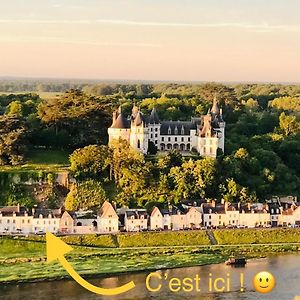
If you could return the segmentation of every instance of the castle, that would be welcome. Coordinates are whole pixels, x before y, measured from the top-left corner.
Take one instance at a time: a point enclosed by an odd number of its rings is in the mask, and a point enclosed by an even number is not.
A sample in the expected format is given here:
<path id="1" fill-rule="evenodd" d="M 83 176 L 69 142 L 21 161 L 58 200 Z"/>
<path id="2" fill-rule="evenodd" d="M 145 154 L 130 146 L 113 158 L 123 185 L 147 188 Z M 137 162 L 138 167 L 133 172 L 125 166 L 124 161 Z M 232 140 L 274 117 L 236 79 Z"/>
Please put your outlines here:
<path id="1" fill-rule="evenodd" d="M 133 107 L 131 116 L 126 118 L 119 107 L 118 111 L 114 112 L 112 125 L 108 128 L 109 144 L 114 140 L 123 139 L 128 141 L 133 148 L 144 154 L 148 153 L 149 142 L 152 142 L 156 147 L 158 151 L 164 151 L 177 150 L 181 152 L 195 150 L 202 156 L 216 157 L 218 148 L 224 152 L 225 124 L 222 113 L 215 96 L 213 103 L 212 108 L 208 110 L 207 114 L 197 118 L 191 118 L 191 121 L 161 121 L 154 107 L 150 115 L 147 119 L 135 104 Z"/>

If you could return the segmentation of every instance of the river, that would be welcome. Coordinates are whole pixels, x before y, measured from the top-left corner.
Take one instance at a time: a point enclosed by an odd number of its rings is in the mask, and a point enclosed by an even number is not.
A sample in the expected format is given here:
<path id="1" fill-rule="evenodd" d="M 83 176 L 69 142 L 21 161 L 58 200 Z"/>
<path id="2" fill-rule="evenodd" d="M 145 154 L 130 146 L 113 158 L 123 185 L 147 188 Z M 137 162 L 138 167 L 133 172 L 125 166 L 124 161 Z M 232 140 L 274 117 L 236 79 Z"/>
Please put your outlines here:
<path id="1" fill-rule="evenodd" d="M 280 255 L 272 257 L 254 260 L 249 260 L 247 264 L 244 268 L 235 268 L 222 264 L 157 271 L 162 278 L 168 277 L 166 281 L 156 278 L 152 278 L 150 282 L 150 288 L 158 288 L 161 283 L 161 290 L 155 293 L 147 290 L 145 281 L 150 272 L 131 274 L 126 274 L 107 278 L 89 279 L 92 284 L 106 288 L 110 288 L 122 285 L 132 280 L 136 283 L 136 288 L 122 295 L 116 296 L 99 296 L 91 293 L 79 286 L 76 282 L 69 280 L 47 282 L 29 283 L 14 285 L 1 285 L 0 290 L 0 300 L 24 300 L 28 299 L 59 300 L 79 299 L 82 300 L 144 300 L 148 299 L 165 300 L 183 300 L 187 299 L 192 300 L 201 299 L 205 300 L 234 299 L 246 300 L 251 299 L 279 299 L 277 300 L 294 299 L 295 295 L 300 295 L 300 254 L 294 254 L 290 255 Z M 272 292 L 268 294 L 261 294 L 255 291 L 252 285 L 252 279 L 254 275 L 261 271 L 267 271 L 272 273 L 276 279 L 276 285 Z M 193 291 L 183 291 L 181 286 L 180 292 L 173 292 L 169 290 L 168 283 L 168 279 L 176 277 L 182 281 L 186 277 L 194 279 L 197 274 L 200 279 L 197 285 L 193 284 Z M 217 278 L 224 278 L 226 284 L 230 283 L 230 292 L 209 292 L 209 282 L 213 282 Z M 243 273 L 245 291 L 241 293 L 241 273 Z"/>

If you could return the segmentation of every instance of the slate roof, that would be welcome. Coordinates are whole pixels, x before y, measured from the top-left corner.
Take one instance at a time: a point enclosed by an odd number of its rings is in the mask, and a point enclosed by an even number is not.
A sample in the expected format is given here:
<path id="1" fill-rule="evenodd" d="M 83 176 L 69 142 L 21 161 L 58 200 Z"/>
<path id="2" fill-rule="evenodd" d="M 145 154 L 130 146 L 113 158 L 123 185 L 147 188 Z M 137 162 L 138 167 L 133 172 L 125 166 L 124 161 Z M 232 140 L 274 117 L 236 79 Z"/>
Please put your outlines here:
<path id="1" fill-rule="evenodd" d="M 190 135 L 190 130 L 192 129 L 196 129 L 196 126 L 194 122 L 188 121 L 162 121 L 161 124 L 160 131 L 160 135 Z M 184 129 L 184 134 L 182 134 L 182 125 Z M 169 133 L 169 128 L 171 129 L 171 133 Z M 176 132 L 175 130 L 177 126 L 177 133 L 174 132 Z"/>
<path id="2" fill-rule="evenodd" d="M 41 216 L 42 214 L 43 218 L 48 218 L 49 215 L 53 216 L 51 217 L 60 218 L 61 216 L 61 210 L 59 209 L 35 209 L 33 215 L 34 218 L 39 218 L 40 214 Z"/>
<path id="3" fill-rule="evenodd" d="M 203 213 L 206 214 L 216 213 L 217 214 L 225 214 L 225 205 L 223 204 L 218 204 L 214 207 L 209 204 L 205 205 L 203 205 Z"/>
<path id="4" fill-rule="evenodd" d="M 159 124 L 160 122 L 159 117 L 155 108 L 153 108 L 151 112 L 150 117 L 148 122 L 150 123 L 148 124 Z"/>
<path id="5" fill-rule="evenodd" d="M 21 208 L 18 204 L 18 206 L 6 206 L 0 207 L 0 211 L 2 214 L 2 216 L 13 216 L 11 215 L 16 214 L 16 216 L 23 216 L 26 212 L 29 215 L 31 215 L 30 211 L 27 210 L 27 208 L 21 206 Z"/>
<path id="6" fill-rule="evenodd" d="M 133 216 L 134 216 L 134 219 L 140 219 L 142 215 L 143 217 L 144 215 L 145 220 L 148 216 L 148 214 L 146 210 L 128 210 L 125 212 L 125 216 L 126 214 L 127 218 L 129 218 Z"/>

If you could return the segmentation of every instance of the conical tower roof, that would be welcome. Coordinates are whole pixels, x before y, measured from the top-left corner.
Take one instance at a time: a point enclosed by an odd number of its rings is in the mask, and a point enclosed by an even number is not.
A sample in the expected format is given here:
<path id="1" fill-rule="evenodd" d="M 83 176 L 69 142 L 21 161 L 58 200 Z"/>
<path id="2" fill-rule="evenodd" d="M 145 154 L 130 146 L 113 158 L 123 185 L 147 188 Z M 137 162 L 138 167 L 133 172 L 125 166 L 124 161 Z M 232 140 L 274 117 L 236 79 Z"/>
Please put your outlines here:
<path id="1" fill-rule="evenodd" d="M 211 111 L 211 112 L 216 115 L 219 115 L 220 111 L 220 110 L 216 96 L 216 94 L 213 101 L 213 105 Z"/>
<path id="2" fill-rule="evenodd" d="M 117 118 L 115 122 L 112 124 L 111 128 L 117 128 L 122 129 L 129 128 L 128 120 L 126 119 L 122 113 L 120 113 Z"/>
<path id="3" fill-rule="evenodd" d="M 149 120 L 149 124 L 159 124 L 160 122 L 157 112 L 155 108 L 153 108 L 151 112 Z"/>
<path id="4" fill-rule="evenodd" d="M 145 119 L 143 115 L 140 111 L 138 111 L 134 120 L 134 122 L 135 126 L 139 126 L 143 124 L 145 121 Z"/>

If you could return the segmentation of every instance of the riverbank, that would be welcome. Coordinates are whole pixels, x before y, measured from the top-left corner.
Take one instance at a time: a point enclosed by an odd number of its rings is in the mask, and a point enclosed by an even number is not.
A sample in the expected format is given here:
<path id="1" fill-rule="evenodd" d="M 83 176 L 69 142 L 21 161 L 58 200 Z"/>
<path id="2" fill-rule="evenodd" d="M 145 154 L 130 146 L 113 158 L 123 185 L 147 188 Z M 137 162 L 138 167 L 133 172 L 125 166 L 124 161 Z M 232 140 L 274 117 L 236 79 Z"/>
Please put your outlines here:
<path id="1" fill-rule="evenodd" d="M 197 233 L 178 232 L 165 235 L 158 233 L 147 234 L 121 235 L 123 240 L 129 240 L 116 248 L 116 236 L 71 236 L 62 238 L 73 245 L 74 250 L 66 258 L 78 273 L 85 277 L 100 276 L 110 276 L 114 274 L 186 267 L 220 263 L 224 262 L 230 255 L 241 255 L 247 258 L 257 258 L 275 255 L 281 253 L 290 253 L 300 251 L 300 245 L 295 242 L 292 237 L 298 238 L 294 231 L 290 238 L 293 242 L 278 244 L 246 244 L 247 238 L 235 240 L 236 244 L 230 243 L 219 245 L 209 245 L 209 241 L 205 244 L 193 245 L 189 238 L 194 237 Z M 30 282 L 68 278 L 68 274 L 58 262 L 49 264 L 46 263 L 46 249 L 43 237 L 7 238 L 2 237 L 0 241 L 0 283 Z M 162 243 L 162 237 L 170 239 L 171 235 L 175 245 L 169 241 L 169 246 L 158 245 L 155 241 Z M 219 231 L 214 232 L 217 241 L 221 241 Z M 239 236 L 234 230 L 230 230 L 227 234 Z M 137 240 L 141 243 L 139 247 L 133 247 Z M 205 231 L 201 231 L 203 242 L 207 240 L 204 237 Z M 264 233 L 274 234 L 274 232 L 270 230 Z M 224 230 L 222 236 L 228 236 Z M 114 243 L 108 243 L 111 237 Z M 179 244 L 182 234 L 182 245 Z M 177 235 L 176 241 L 172 235 Z M 262 234 L 261 230 L 255 234 Z M 243 231 L 246 236 L 248 231 Z M 148 244 L 142 241 L 148 240 Z M 254 231 L 250 231 L 252 236 Z M 105 243 L 106 249 L 102 244 Z M 200 237 L 196 241 L 200 241 Z"/>

